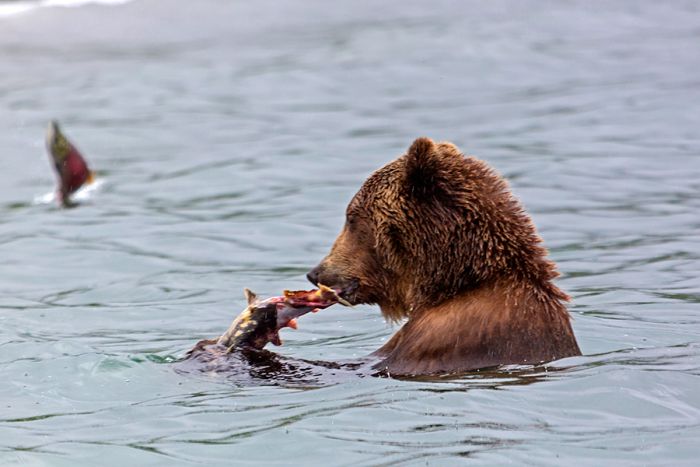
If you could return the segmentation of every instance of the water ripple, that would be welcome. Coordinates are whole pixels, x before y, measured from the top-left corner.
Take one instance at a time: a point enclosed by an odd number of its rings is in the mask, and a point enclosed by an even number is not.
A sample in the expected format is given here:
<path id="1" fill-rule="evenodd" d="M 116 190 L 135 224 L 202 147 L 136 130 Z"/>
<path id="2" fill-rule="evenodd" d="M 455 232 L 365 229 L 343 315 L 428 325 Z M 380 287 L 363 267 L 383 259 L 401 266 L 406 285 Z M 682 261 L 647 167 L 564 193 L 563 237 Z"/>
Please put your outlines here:
<path id="1" fill-rule="evenodd" d="M 700 434 L 700 289 L 698 285 L 700 182 L 699 54 L 700 18 L 695 2 L 593 5 L 582 1 L 551 4 L 489 2 L 477 8 L 440 0 L 429 5 L 363 1 L 329 5 L 319 1 L 220 3 L 174 1 L 51 7 L 49 1 L 0 3 L 0 95 L 3 156 L 0 160 L 0 349 L 0 401 L 0 463 L 70 465 L 277 463 L 360 465 L 462 464 L 695 465 Z M 384 324 L 375 307 L 328 310 L 303 320 L 298 331 L 284 330 L 277 368 L 237 374 L 183 370 L 177 360 L 199 339 L 217 335 L 244 306 L 243 286 L 267 295 L 309 286 L 304 274 L 326 254 L 342 225 L 345 206 L 366 176 L 399 154 L 419 135 L 452 141 L 498 168 L 525 203 L 562 273 L 559 284 L 572 295 L 573 325 L 585 356 L 534 367 L 511 367 L 456 376 L 404 379 L 359 377 L 352 371 L 323 371 L 303 361 L 356 362 L 385 342 L 396 329 Z M 56 185 L 40 138 L 48 118 L 58 118 L 106 184 L 76 209 L 64 210 L 42 196 Z"/>

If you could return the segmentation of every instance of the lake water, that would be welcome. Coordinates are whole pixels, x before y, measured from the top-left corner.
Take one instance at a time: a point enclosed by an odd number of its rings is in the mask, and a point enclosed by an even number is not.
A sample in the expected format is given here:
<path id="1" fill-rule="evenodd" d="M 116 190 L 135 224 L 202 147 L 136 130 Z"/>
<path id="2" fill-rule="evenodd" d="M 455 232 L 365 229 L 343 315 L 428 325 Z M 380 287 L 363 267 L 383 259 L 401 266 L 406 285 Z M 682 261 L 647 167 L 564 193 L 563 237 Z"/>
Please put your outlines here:
<path id="1" fill-rule="evenodd" d="M 132 2 L 0 2 L 0 373 L 0 465 L 390 465 L 698 465 L 700 434 L 700 9 L 698 2 L 398 2 L 139 0 Z M 326 253 L 342 225 L 345 205 L 370 172 L 397 156 L 419 135 L 451 141 L 499 169 L 532 215 L 563 275 L 558 283 L 573 296 L 573 326 L 584 355 L 532 369 L 468 374 L 460 378 L 412 381 L 361 377 L 303 385 L 286 380 L 238 381 L 219 375 L 177 373 L 173 363 L 198 340 L 220 334 L 244 305 L 244 286 L 268 297 L 286 288 L 308 288 L 304 274 Z M 376 349 L 397 329 L 383 322 L 376 307 L 334 308 L 300 319 L 299 331 L 285 330 L 280 355 L 333 361 L 358 358 Z M 104 182 L 80 208 L 67 210 L 35 201 L 53 189 L 54 179 L 43 145 L 43 131 L 50 118 L 58 118 Z"/>

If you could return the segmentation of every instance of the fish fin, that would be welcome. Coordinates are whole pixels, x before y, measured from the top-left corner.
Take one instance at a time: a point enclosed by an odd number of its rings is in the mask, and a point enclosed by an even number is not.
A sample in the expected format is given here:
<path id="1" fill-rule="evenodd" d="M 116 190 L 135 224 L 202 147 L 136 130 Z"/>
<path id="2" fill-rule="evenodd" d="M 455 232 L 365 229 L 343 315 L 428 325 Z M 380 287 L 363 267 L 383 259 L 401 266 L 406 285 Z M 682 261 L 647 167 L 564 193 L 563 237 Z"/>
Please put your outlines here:
<path id="1" fill-rule="evenodd" d="M 95 176 L 93 172 L 89 170 L 88 174 L 85 184 L 90 184 L 94 183 L 95 179 Z"/>
<path id="2" fill-rule="evenodd" d="M 248 305 L 250 305 L 254 303 L 257 298 L 257 295 L 249 289 L 245 287 L 244 292 L 245 296 L 247 300 Z"/>

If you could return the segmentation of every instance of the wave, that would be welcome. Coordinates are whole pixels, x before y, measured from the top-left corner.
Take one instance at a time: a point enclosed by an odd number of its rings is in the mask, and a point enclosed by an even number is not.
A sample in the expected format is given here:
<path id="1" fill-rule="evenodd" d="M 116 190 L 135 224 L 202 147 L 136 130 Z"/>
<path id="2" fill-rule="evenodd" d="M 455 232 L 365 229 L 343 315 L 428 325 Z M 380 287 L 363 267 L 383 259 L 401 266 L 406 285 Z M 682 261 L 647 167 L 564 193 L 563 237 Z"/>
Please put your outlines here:
<path id="1" fill-rule="evenodd" d="M 29 1 L 16 1 L 12 0 L 7 2 L 0 2 L 0 18 L 24 13 L 38 8 L 47 7 L 77 7 L 89 4 L 116 5 L 128 3 L 134 0 L 51 0 Z"/>

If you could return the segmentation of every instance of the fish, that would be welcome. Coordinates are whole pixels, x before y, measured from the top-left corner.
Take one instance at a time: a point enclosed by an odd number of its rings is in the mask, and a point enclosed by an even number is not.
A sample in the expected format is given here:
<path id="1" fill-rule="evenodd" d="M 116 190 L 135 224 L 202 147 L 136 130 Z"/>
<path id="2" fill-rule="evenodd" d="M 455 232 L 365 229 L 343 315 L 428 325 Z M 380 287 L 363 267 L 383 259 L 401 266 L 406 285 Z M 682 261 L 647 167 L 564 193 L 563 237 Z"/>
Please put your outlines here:
<path id="1" fill-rule="evenodd" d="M 80 152 L 67 138 L 61 131 L 57 121 L 54 120 L 49 123 L 45 136 L 47 149 L 57 174 L 58 178 L 57 199 L 60 204 L 65 207 L 69 207 L 75 205 L 69 197 L 84 185 L 94 182 L 94 174 L 89 168 L 85 159 Z"/>
<path id="2" fill-rule="evenodd" d="M 319 288 L 311 290 L 284 291 L 282 295 L 265 299 L 261 299 L 254 293 L 248 289 L 244 290 L 248 305 L 233 321 L 226 332 L 217 338 L 199 341 L 184 357 L 193 358 L 198 354 L 205 353 L 221 356 L 231 353 L 238 349 L 251 349 L 262 350 L 268 342 L 278 346 L 283 344 L 278 332 L 285 327 L 297 329 L 297 319 L 305 314 L 329 307 L 337 303 L 345 305 L 351 305 L 341 298 L 335 290 L 319 283 Z"/>

